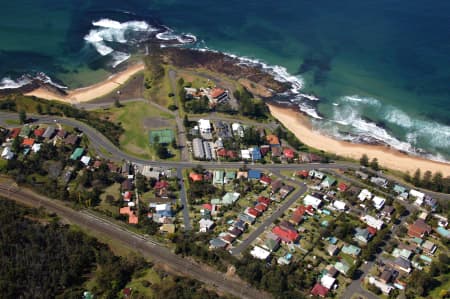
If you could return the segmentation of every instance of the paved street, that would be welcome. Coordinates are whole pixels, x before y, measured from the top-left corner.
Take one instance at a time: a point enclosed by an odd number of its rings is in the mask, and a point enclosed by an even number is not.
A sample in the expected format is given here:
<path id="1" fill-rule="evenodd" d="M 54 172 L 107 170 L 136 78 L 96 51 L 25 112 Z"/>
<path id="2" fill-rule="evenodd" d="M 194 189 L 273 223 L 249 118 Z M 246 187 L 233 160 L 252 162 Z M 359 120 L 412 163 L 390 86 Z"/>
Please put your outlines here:
<path id="1" fill-rule="evenodd" d="M 248 238 L 244 240 L 236 247 L 229 251 L 234 255 L 239 255 L 244 250 L 260 235 L 277 219 L 279 219 L 284 212 L 308 190 L 305 184 L 300 184 L 291 196 L 265 220 L 250 234 Z"/>
<path id="2" fill-rule="evenodd" d="M 193 228 L 192 227 L 190 219 L 188 206 L 187 197 L 185 186 L 184 182 L 181 181 L 180 186 L 181 187 L 180 192 L 180 200 L 183 206 L 183 213 L 184 227 L 185 231 L 189 231 Z M 177 175 L 180 180 L 182 180 L 183 179 L 182 170 L 183 169 L 179 168 L 177 170 Z"/>
<path id="3" fill-rule="evenodd" d="M 94 231 L 104 235 L 116 242 L 118 242 L 131 249 L 139 252 L 148 258 L 151 258 L 155 264 L 162 264 L 168 267 L 172 273 L 179 273 L 199 280 L 209 286 L 213 286 L 222 292 L 229 293 L 239 298 L 253 298 L 257 299 L 270 298 L 272 297 L 268 294 L 255 289 L 239 279 L 232 279 L 225 276 L 225 274 L 215 271 L 174 254 L 167 248 L 142 236 L 129 231 L 125 228 L 107 220 L 83 211 L 76 211 L 59 201 L 53 200 L 37 194 L 27 189 L 12 187 L 12 183 L 0 183 L 0 191 L 6 196 L 21 203 L 35 207 L 44 207 L 50 212 L 56 213 L 66 221 L 84 228 L 89 231 Z"/>

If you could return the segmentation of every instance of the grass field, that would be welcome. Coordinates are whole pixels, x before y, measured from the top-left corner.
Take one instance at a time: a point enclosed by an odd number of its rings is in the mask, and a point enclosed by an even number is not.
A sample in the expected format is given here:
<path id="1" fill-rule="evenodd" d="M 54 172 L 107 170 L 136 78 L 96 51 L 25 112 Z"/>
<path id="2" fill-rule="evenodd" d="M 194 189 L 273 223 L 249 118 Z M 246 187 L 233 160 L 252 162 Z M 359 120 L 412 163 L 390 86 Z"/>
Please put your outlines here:
<path id="1" fill-rule="evenodd" d="M 166 112 L 160 110 L 153 106 L 152 106 L 145 102 L 132 102 L 134 103 L 129 103 L 119 108 L 114 107 L 109 110 L 100 112 L 105 117 L 109 117 L 110 120 L 117 123 L 120 122 L 125 131 L 125 132 L 120 139 L 120 147 L 128 153 L 145 159 L 158 159 L 149 143 L 149 131 L 152 129 L 158 129 L 169 128 L 175 130 L 175 120 L 174 116 Z M 169 146 L 170 153 L 176 155 L 169 160 L 179 160 L 179 151 Z"/>

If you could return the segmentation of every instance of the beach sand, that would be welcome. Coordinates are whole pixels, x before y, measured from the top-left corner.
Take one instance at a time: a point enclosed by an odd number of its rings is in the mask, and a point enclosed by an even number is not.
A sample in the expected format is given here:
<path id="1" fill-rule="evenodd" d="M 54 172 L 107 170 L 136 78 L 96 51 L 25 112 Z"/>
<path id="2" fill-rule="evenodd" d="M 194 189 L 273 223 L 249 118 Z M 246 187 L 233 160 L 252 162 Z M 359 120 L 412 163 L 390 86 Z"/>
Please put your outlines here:
<path id="1" fill-rule="evenodd" d="M 24 94 L 30 96 L 34 96 L 45 99 L 50 100 L 56 100 L 73 103 L 86 102 L 105 95 L 111 92 L 124 83 L 131 77 L 135 74 L 145 69 L 144 63 L 139 63 L 130 66 L 125 70 L 113 75 L 107 79 L 103 81 L 93 85 L 86 87 L 68 91 L 68 94 L 63 96 L 52 91 L 44 87 L 41 87 L 31 92 Z"/>
<path id="2" fill-rule="evenodd" d="M 445 176 L 450 176 L 450 164 L 442 163 L 408 155 L 387 147 L 379 145 L 373 145 L 355 144 L 343 141 L 339 141 L 327 136 L 321 134 L 313 129 L 308 118 L 304 115 L 289 108 L 283 108 L 269 104 L 270 113 L 276 118 L 287 128 L 293 132 L 297 137 L 301 141 L 307 145 L 327 152 L 334 153 L 341 156 L 359 160 L 363 154 L 367 154 L 370 159 L 377 158 L 381 166 L 388 168 L 405 172 L 408 171 L 412 174 L 419 168 L 423 172 L 429 170 L 433 172 L 439 171 Z"/>

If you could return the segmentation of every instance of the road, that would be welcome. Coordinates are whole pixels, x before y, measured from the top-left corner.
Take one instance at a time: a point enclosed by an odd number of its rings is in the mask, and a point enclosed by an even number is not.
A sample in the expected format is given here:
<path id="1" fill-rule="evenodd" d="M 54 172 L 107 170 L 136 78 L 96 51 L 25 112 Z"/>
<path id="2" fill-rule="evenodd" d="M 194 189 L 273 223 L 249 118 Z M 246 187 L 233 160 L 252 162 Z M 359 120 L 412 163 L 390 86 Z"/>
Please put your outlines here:
<path id="1" fill-rule="evenodd" d="M 98 233 L 106 235 L 113 241 L 118 242 L 131 249 L 139 252 L 144 256 L 153 260 L 156 264 L 160 263 L 168 266 L 171 272 L 189 276 L 219 290 L 220 292 L 229 293 L 239 298 L 252 298 L 259 299 L 272 297 L 268 294 L 260 291 L 253 288 L 246 283 L 238 279 L 227 278 L 225 274 L 211 270 L 207 267 L 183 258 L 171 252 L 168 248 L 132 232 L 116 224 L 83 211 L 76 211 L 60 202 L 37 194 L 30 190 L 21 188 L 13 187 L 11 183 L 0 183 L 0 190 L 5 196 L 24 204 L 35 207 L 44 207 L 49 211 L 55 213 L 66 221 L 84 228 L 88 231 L 94 231 Z"/>
<path id="2" fill-rule="evenodd" d="M 265 220 L 250 234 L 248 238 L 244 240 L 236 247 L 230 250 L 231 255 L 237 255 L 241 254 L 243 250 L 244 250 L 260 235 L 277 219 L 279 219 L 283 213 L 299 199 L 307 190 L 306 184 L 301 184 L 299 187 L 282 205 Z"/>
<path id="3" fill-rule="evenodd" d="M 180 193 L 180 199 L 183 206 L 183 213 L 184 227 L 185 231 L 190 231 L 192 228 L 189 213 L 187 198 L 187 196 L 184 182 L 182 181 L 181 181 L 180 186 L 181 186 Z M 182 171 L 183 171 L 180 167 L 179 169 L 178 167 L 177 172 L 178 179 L 183 180 L 183 176 Z"/>

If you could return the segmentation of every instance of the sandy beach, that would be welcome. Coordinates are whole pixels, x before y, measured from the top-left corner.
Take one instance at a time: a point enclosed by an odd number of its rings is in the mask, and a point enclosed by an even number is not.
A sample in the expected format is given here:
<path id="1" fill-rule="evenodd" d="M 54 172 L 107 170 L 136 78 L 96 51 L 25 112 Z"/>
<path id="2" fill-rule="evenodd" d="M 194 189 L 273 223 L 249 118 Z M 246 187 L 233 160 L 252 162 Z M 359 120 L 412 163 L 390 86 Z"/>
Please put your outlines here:
<path id="1" fill-rule="evenodd" d="M 321 134 L 313 129 L 308 118 L 302 114 L 289 108 L 283 108 L 272 105 L 269 105 L 270 112 L 276 118 L 287 128 L 293 132 L 301 141 L 309 146 L 345 157 L 359 159 L 364 153 L 368 155 L 370 159 L 376 157 L 381 165 L 388 168 L 405 172 L 414 173 L 418 167 L 423 172 L 429 170 L 433 172 L 441 171 L 445 177 L 450 175 L 450 164 L 442 163 L 408 155 L 381 145 L 373 145 L 355 144 L 343 141 L 339 141 L 327 136 Z"/>
<path id="2" fill-rule="evenodd" d="M 24 95 L 35 96 L 41 98 L 49 100 L 56 100 L 73 103 L 90 101 L 94 99 L 105 95 L 111 92 L 121 85 L 125 83 L 129 78 L 140 71 L 144 70 L 144 63 L 140 63 L 129 66 L 126 70 L 113 75 L 107 79 L 103 81 L 93 85 L 86 87 L 68 91 L 67 95 L 63 96 L 52 91 L 44 87 L 41 87 L 33 91 Z"/>

